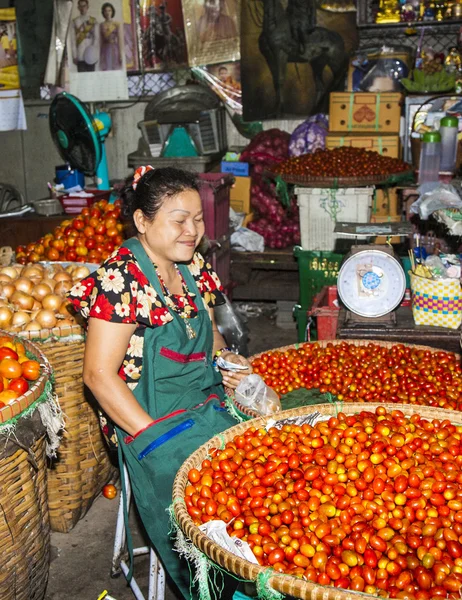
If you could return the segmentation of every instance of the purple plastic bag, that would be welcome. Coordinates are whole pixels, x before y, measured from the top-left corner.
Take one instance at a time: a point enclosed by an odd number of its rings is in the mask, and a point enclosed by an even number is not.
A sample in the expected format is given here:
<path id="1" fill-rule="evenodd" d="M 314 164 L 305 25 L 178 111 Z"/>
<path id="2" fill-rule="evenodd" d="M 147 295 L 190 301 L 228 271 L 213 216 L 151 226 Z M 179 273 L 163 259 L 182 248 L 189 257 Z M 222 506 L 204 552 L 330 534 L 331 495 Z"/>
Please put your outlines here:
<path id="1" fill-rule="evenodd" d="M 289 156 L 298 156 L 304 154 L 311 153 L 319 149 L 325 149 L 325 140 L 328 130 L 328 119 L 327 115 L 322 114 L 318 114 L 310 117 L 296 128 L 291 135 L 289 145 Z"/>

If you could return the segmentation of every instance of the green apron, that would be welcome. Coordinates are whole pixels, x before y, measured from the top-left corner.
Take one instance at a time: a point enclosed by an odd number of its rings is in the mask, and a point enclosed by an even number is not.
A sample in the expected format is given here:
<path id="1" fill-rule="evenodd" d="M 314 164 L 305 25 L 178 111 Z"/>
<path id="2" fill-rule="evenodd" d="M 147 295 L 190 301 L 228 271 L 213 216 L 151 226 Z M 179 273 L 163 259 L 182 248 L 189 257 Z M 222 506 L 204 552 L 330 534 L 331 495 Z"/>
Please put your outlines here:
<path id="1" fill-rule="evenodd" d="M 166 510 L 172 501 L 172 488 L 175 475 L 182 463 L 201 445 L 218 434 L 236 423 L 221 405 L 224 393 L 221 383 L 221 375 L 212 367 L 213 335 L 210 317 L 189 268 L 181 264 L 179 268 L 190 291 L 196 294 L 198 317 L 188 320 L 196 333 L 195 339 L 188 339 L 184 322 L 175 311 L 171 311 L 174 320 L 158 328 L 147 328 L 145 332 L 142 369 L 141 376 L 133 393 L 140 404 L 157 423 L 148 428 L 134 439 L 125 440 L 127 433 L 116 427 L 119 443 L 129 472 L 131 486 L 141 518 L 151 541 L 166 569 L 186 598 L 190 597 L 189 569 L 174 550 L 169 534 L 169 519 Z M 133 252 L 143 272 L 161 299 L 165 300 L 153 265 L 137 238 L 132 238 L 122 244 Z"/>

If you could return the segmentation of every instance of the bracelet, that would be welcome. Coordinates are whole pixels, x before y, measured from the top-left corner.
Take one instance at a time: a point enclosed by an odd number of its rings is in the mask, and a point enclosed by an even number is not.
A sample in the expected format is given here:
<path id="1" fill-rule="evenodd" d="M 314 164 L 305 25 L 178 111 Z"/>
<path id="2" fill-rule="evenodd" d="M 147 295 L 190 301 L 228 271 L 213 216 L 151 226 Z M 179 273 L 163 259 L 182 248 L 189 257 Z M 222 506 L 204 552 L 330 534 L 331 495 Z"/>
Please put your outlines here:
<path id="1" fill-rule="evenodd" d="M 218 369 L 217 364 L 217 360 L 221 354 L 227 351 L 231 352 L 232 350 L 228 347 L 223 347 L 215 352 L 214 357 L 213 355 L 212 365 L 217 371 Z"/>

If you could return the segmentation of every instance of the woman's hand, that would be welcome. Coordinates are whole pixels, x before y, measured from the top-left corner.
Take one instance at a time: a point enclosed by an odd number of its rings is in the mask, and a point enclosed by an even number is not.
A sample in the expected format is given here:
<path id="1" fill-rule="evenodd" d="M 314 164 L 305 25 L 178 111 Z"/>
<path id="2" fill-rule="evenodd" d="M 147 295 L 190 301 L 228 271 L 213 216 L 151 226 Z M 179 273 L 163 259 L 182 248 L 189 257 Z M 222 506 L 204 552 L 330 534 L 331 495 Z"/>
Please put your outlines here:
<path id="1" fill-rule="evenodd" d="M 244 357 L 238 354 L 236 354 L 230 351 L 226 351 L 221 354 L 221 357 L 225 360 L 237 364 L 247 366 L 247 370 L 237 371 L 237 372 L 225 370 L 220 369 L 220 373 L 222 374 L 224 386 L 233 389 L 235 389 L 241 380 L 245 377 L 252 373 L 252 368 L 248 360 Z"/>

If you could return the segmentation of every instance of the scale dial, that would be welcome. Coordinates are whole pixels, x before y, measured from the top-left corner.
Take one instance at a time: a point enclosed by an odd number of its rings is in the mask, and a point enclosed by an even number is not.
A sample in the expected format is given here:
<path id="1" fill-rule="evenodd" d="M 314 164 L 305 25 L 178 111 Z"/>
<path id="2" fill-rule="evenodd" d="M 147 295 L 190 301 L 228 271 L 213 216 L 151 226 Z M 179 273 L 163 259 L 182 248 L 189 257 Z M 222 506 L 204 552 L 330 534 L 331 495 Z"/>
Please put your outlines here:
<path id="1" fill-rule="evenodd" d="M 405 273 L 399 261 L 392 255 L 381 250 L 366 249 L 355 253 L 345 260 L 339 272 L 337 285 L 339 297 L 348 310 L 363 317 L 381 317 L 393 311 L 401 303 L 406 287 Z"/>

